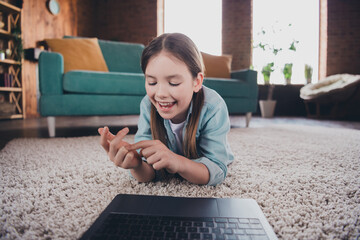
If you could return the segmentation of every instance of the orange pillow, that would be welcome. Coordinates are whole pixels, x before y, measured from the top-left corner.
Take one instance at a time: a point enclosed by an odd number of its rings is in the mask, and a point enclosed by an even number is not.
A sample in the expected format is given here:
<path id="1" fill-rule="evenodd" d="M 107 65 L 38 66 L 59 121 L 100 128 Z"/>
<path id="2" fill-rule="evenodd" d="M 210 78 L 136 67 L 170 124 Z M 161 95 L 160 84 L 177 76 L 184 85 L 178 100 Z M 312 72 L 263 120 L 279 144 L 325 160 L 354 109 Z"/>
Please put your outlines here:
<path id="1" fill-rule="evenodd" d="M 203 60 L 205 67 L 205 77 L 226 78 L 230 78 L 231 66 L 232 61 L 232 57 L 231 55 L 227 55 L 217 56 L 201 52 Z"/>
<path id="2" fill-rule="evenodd" d="M 64 61 L 64 71 L 65 73 L 72 70 L 84 70 L 101 71 L 108 72 L 108 68 L 105 61 L 99 45 L 97 38 L 78 38 L 74 39 L 44 39 L 52 51 L 62 54 Z"/>

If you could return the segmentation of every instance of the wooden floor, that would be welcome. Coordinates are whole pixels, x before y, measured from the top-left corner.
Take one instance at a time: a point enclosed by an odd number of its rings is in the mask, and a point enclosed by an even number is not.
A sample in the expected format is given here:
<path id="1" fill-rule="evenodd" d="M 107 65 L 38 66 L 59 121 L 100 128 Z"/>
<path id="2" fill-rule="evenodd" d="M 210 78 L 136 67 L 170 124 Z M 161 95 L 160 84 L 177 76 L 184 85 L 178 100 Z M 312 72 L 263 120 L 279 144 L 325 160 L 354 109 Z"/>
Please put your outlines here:
<path id="1" fill-rule="evenodd" d="M 130 133 L 136 133 L 138 117 L 137 115 L 128 116 L 76 117 L 56 117 L 56 137 L 68 137 L 93 136 L 97 135 L 97 127 L 108 126 L 111 131 L 115 133 L 126 126 L 130 128 Z M 15 138 L 48 138 L 47 122 L 47 118 L 36 118 L 38 119 L 0 120 L 0 150 L 6 145 L 6 143 Z M 347 128 L 360 130 L 360 122 L 340 121 L 320 120 L 310 119 L 299 117 L 277 117 L 269 119 L 253 116 L 250 123 L 250 127 L 262 127 L 275 124 L 294 124 L 316 126 L 323 126 L 339 128 Z M 230 119 L 232 128 L 240 128 L 245 127 L 245 116 L 231 116 Z"/>

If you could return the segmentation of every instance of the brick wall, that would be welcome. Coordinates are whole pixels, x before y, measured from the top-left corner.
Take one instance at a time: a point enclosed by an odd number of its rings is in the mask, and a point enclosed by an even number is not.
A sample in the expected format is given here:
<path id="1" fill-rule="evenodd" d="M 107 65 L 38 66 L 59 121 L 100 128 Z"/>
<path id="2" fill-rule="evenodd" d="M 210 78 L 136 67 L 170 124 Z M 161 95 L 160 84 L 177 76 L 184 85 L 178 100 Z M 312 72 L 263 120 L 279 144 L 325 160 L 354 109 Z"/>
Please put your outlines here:
<path id="1" fill-rule="evenodd" d="M 231 54 L 233 57 L 232 65 L 232 69 L 241 69 L 248 68 L 252 63 L 252 0 L 223 0 L 222 8 L 223 8 L 222 13 L 223 17 L 222 28 L 222 48 L 223 54 Z"/>
<path id="2" fill-rule="evenodd" d="M 327 76 L 340 73 L 360 74 L 360 1 L 348 0 L 327 0 L 327 14 L 328 12 L 327 20 L 327 50 L 326 73 Z"/>
<path id="3" fill-rule="evenodd" d="M 78 32 L 80 36 L 95 36 L 103 39 L 125 41 L 142 43 L 146 45 L 158 33 L 157 26 L 157 4 L 158 0 L 145 0 L 129 1 L 107 0 L 100 1 L 94 0 L 78 0 L 78 20 Z M 360 25 L 360 1 L 348 0 L 320 0 L 321 27 L 320 32 L 320 54 L 319 75 L 320 79 L 326 76 L 338 73 L 345 73 L 360 74 L 360 31 L 358 30 Z M 252 0 L 223 0 L 222 47 L 223 53 L 233 55 L 232 69 L 239 69 L 248 68 L 252 63 Z"/>
<path id="4" fill-rule="evenodd" d="M 157 36 L 157 0 L 142 0 L 130 1 L 108 0 L 96 1 L 98 0 L 78 0 L 78 4 L 84 7 L 85 11 L 78 6 L 79 27 L 78 32 L 80 36 L 95 36 L 102 39 L 130 42 L 141 43 L 146 45 L 151 39 Z"/>
<path id="5" fill-rule="evenodd" d="M 107 0 L 100 1 L 94 0 L 78 0 L 78 32 L 79 36 L 96 37 L 103 39 L 142 43 L 146 45 L 153 37 L 157 36 L 158 31 L 157 18 L 157 4 L 158 0 L 143 0 L 129 1 Z M 248 68 L 251 64 L 252 50 L 251 46 L 252 32 L 252 0 L 223 0 L 223 12 L 222 37 L 223 41 L 222 48 L 223 53 L 233 55 L 232 69 L 239 69 Z"/>

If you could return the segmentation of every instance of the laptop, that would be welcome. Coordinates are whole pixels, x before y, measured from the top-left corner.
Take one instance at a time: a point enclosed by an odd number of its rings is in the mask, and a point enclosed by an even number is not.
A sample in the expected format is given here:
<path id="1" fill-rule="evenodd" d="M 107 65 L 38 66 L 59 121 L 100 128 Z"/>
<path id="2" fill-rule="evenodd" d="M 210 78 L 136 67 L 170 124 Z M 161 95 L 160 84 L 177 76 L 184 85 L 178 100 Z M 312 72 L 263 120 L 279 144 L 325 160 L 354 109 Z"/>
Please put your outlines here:
<path id="1" fill-rule="evenodd" d="M 256 239 L 261 239 L 272 240 L 277 238 L 273 230 L 255 200 L 251 199 L 223 198 L 195 198 L 145 195 L 137 195 L 119 194 L 112 201 L 80 239 L 139 239 L 143 240 L 150 239 L 247 239 L 251 240 Z"/>

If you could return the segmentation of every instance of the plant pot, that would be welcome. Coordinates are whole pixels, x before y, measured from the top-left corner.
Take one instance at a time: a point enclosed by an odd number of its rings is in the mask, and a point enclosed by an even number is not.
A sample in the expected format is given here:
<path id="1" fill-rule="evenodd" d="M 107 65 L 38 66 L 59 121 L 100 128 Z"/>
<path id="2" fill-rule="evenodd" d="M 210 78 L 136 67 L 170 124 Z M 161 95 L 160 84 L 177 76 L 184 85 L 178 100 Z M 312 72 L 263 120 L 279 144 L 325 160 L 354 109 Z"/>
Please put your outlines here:
<path id="1" fill-rule="evenodd" d="M 264 118 L 272 118 L 274 116 L 274 112 L 276 104 L 276 101 L 274 100 L 260 100 L 259 103 L 261 112 L 261 116 Z"/>

